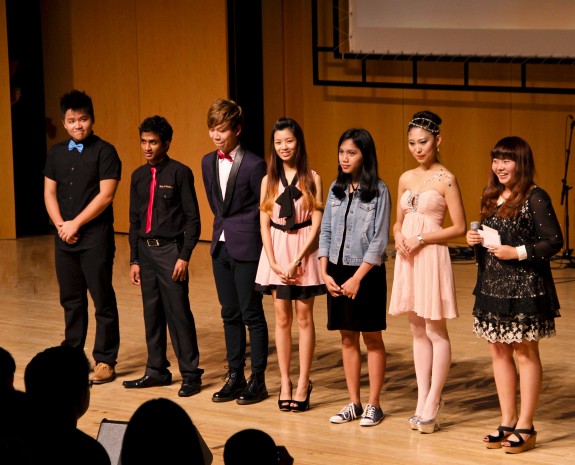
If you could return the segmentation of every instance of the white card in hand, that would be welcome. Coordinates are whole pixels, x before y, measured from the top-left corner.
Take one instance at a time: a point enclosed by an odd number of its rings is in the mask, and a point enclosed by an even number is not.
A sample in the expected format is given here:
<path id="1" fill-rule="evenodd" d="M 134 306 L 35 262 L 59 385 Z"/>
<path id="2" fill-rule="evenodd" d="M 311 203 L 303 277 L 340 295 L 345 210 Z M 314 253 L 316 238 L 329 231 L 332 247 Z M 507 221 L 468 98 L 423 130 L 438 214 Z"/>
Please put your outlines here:
<path id="1" fill-rule="evenodd" d="M 501 240 L 498 231 L 494 229 L 484 225 L 482 225 L 482 229 L 478 230 L 478 232 L 482 238 L 482 245 L 487 248 L 494 246 L 501 245 Z"/>

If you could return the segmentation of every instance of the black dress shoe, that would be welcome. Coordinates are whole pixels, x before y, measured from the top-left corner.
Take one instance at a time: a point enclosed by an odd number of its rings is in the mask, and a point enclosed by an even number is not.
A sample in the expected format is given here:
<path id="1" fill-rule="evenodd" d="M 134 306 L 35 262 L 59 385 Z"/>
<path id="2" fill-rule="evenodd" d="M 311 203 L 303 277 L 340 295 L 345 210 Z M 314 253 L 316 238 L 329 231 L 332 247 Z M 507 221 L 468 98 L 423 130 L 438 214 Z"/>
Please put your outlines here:
<path id="1" fill-rule="evenodd" d="M 199 393 L 201 390 L 201 382 L 189 381 L 191 382 L 183 381 L 180 389 L 178 392 L 178 396 L 183 397 L 189 397 Z"/>
<path id="2" fill-rule="evenodd" d="M 223 378 L 226 381 L 221 390 L 213 394 L 212 399 L 213 402 L 228 402 L 238 398 L 247 386 L 246 380 L 243 371 L 235 371 L 229 370 Z"/>
<path id="3" fill-rule="evenodd" d="M 237 404 L 244 405 L 248 405 L 258 403 L 266 399 L 269 395 L 265 383 L 265 373 L 252 373 L 252 375 L 249 379 L 246 387 L 236 401 Z"/>
<path id="4" fill-rule="evenodd" d="M 172 377 L 170 373 L 165 379 L 156 378 L 145 374 L 142 378 L 130 381 L 124 381 L 123 384 L 124 387 L 130 389 L 134 388 L 137 389 L 142 388 L 146 388 L 158 386 L 166 386 L 172 384 Z"/>

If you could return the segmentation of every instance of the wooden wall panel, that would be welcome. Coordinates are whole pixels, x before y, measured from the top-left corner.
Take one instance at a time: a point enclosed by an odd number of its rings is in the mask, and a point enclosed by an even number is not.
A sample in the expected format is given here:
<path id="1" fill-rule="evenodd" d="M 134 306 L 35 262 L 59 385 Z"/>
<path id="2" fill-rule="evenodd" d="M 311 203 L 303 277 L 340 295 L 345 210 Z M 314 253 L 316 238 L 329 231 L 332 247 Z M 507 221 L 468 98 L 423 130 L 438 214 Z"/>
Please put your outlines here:
<path id="1" fill-rule="evenodd" d="M 59 96 L 73 88 L 86 91 L 94 100 L 96 122 L 94 129 L 97 134 L 115 145 L 123 163 L 122 180 L 114 202 L 116 232 L 128 232 L 129 187 L 131 172 L 145 162 L 140 152 L 138 126 L 145 117 L 158 114 L 166 117 L 175 129 L 170 155 L 191 167 L 195 175 L 202 219 L 202 240 L 211 238 L 212 217 L 203 189 L 200 165 L 201 156 L 211 150 L 212 144 L 207 134 L 206 115 L 208 107 L 215 98 L 227 96 L 226 0 L 212 2 L 177 0 L 164 1 L 159 9 L 156 1 L 148 0 L 117 2 L 113 0 L 88 0 L 80 2 L 71 0 L 45 0 L 43 4 L 43 26 L 45 47 L 46 107 L 48 116 L 55 124 L 57 131 L 49 146 L 67 137 L 60 121 L 58 106 Z"/>
<path id="2" fill-rule="evenodd" d="M 114 202 L 115 222 L 116 231 L 128 231 L 129 180 L 131 172 L 138 162 L 139 148 L 137 126 L 139 119 L 138 65 L 136 15 L 139 2 L 132 0 L 117 2 L 110 0 L 90 0 L 81 2 L 72 2 L 71 15 L 71 35 L 76 38 L 84 37 L 92 40 L 72 40 L 72 69 L 75 87 L 90 94 L 94 101 L 96 123 L 94 127 L 95 133 L 115 146 L 123 162 L 122 179 Z"/>
<path id="3" fill-rule="evenodd" d="M 282 0 L 264 0 L 262 4 L 262 33 L 264 38 L 263 43 L 264 89 L 264 114 L 265 156 L 267 161 L 270 152 L 269 139 L 271 129 L 277 119 L 283 116 L 290 116 L 285 114 L 286 108 L 286 99 L 284 83 L 285 64 L 284 47 L 283 9 Z"/>
<path id="4" fill-rule="evenodd" d="M 8 52 L 6 7 L 5 0 L 0 0 L 0 138 L 3 142 L 3 148 L 0 152 L 0 162 L 3 168 L 0 174 L 0 196 L 2 207 L 2 213 L 0 216 L 0 239 L 12 239 L 16 237 L 15 216 L 14 182 L 13 173 L 12 136 L 9 71 L 8 62 Z"/>
<path id="5" fill-rule="evenodd" d="M 139 119 L 139 100 L 137 66 L 138 60 L 136 43 L 137 39 L 135 18 L 136 2 L 130 0 L 123 2 L 88 0 L 82 2 L 61 0 L 55 3 L 51 0 L 43 3 L 44 62 L 45 66 L 46 113 L 57 129 L 55 137 L 48 140 L 48 147 L 69 136 L 62 125 L 59 110 L 59 97 L 73 88 L 84 91 L 93 98 L 95 117 L 94 133 L 115 145 L 123 164 L 122 178 L 114 203 L 116 231 L 123 232 L 128 230 L 129 174 L 139 162 L 139 149 L 137 127 Z"/>
<path id="6" fill-rule="evenodd" d="M 437 91 L 328 87 L 313 86 L 312 65 L 311 8 L 307 0 L 283 0 L 283 36 L 285 112 L 297 118 L 304 129 L 308 151 L 312 156 L 312 165 L 322 176 L 326 190 L 335 176 L 337 167 L 336 148 L 338 138 L 345 129 L 356 126 L 364 127 L 372 133 L 376 143 L 380 165 L 380 174 L 390 188 L 394 207 L 397 201 L 397 181 L 403 171 L 416 166 L 407 147 L 406 126 L 414 112 L 426 109 L 434 111 L 442 117 L 443 142 L 441 148 L 441 159 L 457 177 L 461 186 L 468 223 L 477 218 L 481 192 L 489 173 L 491 148 L 501 137 L 515 134 L 526 139 L 533 147 L 537 171 L 536 181 L 551 194 L 560 222 L 563 226 L 564 208 L 560 204 L 565 149 L 564 136 L 566 115 L 575 113 L 575 96 L 485 92 Z M 474 80 L 506 85 L 517 80 L 517 70 L 512 66 L 502 72 L 487 66 L 474 70 Z M 453 65 L 425 68 L 422 82 L 448 83 L 457 77 Z M 324 60 L 320 64 L 322 73 L 329 73 L 330 77 L 356 73 L 356 65 Z M 389 66 L 380 63 L 378 70 L 389 73 L 396 80 L 401 80 L 401 65 Z M 410 79 L 409 66 L 405 66 L 403 80 Z M 572 165 L 567 181 L 574 182 Z M 573 246 L 575 234 L 570 230 L 570 246 Z M 454 242 L 464 244 L 464 237 Z M 265 81 L 266 86 L 278 84 Z M 574 208 L 570 205 L 570 218 Z"/>
<path id="7" fill-rule="evenodd" d="M 138 66 L 140 119 L 157 114 L 165 116 L 174 128 L 174 139 L 171 145 L 170 156 L 188 165 L 194 171 L 196 190 L 199 198 L 202 223 L 202 239 L 211 240 L 213 216 L 208 205 L 201 174 L 201 157 L 215 147 L 208 136 L 207 111 L 214 99 L 228 97 L 228 84 L 226 8 L 225 0 L 207 2 L 183 0 L 164 2 L 159 9 L 155 0 L 138 1 L 137 27 L 138 31 Z"/>
<path id="8" fill-rule="evenodd" d="M 195 173 L 200 200 L 204 239 L 208 239 L 211 231 L 211 215 L 201 186 L 200 159 L 212 147 L 204 124 L 207 108 L 213 99 L 227 94 L 226 14 L 225 0 L 211 2 L 172 0 L 162 3 L 162 9 L 150 0 L 118 2 L 111 0 L 43 0 L 43 10 L 46 104 L 47 117 L 55 124 L 56 136 L 48 141 L 49 145 L 65 137 L 58 112 L 58 96 L 74 87 L 85 90 L 94 97 L 97 122 L 95 128 L 98 134 L 115 144 L 124 162 L 124 176 L 115 202 L 117 231 L 127 231 L 128 184 L 131 171 L 143 162 L 139 152 L 137 126 L 144 117 L 158 113 L 167 117 L 176 129 L 171 154 L 191 166 Z M 406 144 L 405 128 L 413 112 L 427 108 L 437 112 L 444 119 L 441 158 L 457 176 L 461 184 L 468 221 L 476 217 L 480 193 L 487 175 L 490 148 L 502 136 L 514 134 L 525 137 L 533 147 L 537 166 L 537 182 L 551 194 L 558 214 L 563 224 L 564 207 L 560 205 L 561 184 L 564 168 L 566 115 L 575 113 L 575 96 L 559 95 L 400 90 L 323 87 L 312 85 L 311 8 L 307 0 L 270 0 L 263 3 L 265 124 L 266 142 L 272 123 L 281 115 L 294 116 L 303 126 L 313 167 L 323 176 L 326 191 L 336 172 L 336 146 L 339 135 L 350 126 L 361 126 L 370 130 L 375 138 L 380 160 L 380 173 L 389 185 L 395 205 L 398 178 L 404 170 L 415 166 Z M 473 82 L 507 83 L 517 79 L 517 69 L 495 70 L 487 63 L 473 68 Z M 408 80 L 408 65 L 374 63 L 375 72 L 388 74 L 397 80 Z M 455 76 L 454 67 L 426 70 L 426 80 L 446 83 Z M 355 72 L 351 65 L 325 62 L 323 66 L 335 75 Z M 572 165 L 566 180 L 573 183 Z M 571 218 L 574 214 L 573 205 L 569 205 Z M 2 189 L 11 189 L 3 181 Z M 575 242 L 572 231 L 569 242 Z"/>
<path id="9" fill-rule="evenodd" d="M 42 30 L 42 40 L 44 64 L 44 75 L 45 107 L 47 128 L 46 139 L 48 149 L 56 142 L 66 138 L 67 134 L 62 124 L 59 109 L 59 99 L 62 94 L 74 88 L 74 80 L 72 46 L 71 15 L 71 0 L 46 0 L 41 2 Z M 98 118 L 98 102 L 94 102 L 96 115 Z M 91 89 L 85 88 L 85 92 L 91 93 Z M 90 41 L 95 40 L 90 37 Z"/>

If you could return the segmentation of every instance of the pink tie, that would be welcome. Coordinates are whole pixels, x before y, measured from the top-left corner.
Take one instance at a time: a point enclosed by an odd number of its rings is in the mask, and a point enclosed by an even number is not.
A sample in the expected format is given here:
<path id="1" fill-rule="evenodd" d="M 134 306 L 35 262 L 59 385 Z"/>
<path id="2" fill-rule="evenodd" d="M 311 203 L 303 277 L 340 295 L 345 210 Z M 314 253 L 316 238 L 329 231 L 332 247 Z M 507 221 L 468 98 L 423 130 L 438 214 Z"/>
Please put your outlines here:
<path id="1" fill-rule="evenodd" d="M 152 215 L 154 196 L 156 185 L 156 168 L 151 167 L 152 179 L 150 185 L 150 191 L 148 207 L 147 214 L 146 229 L 146 233 L 149 233 L 151 231 L 152 219 Z"/>

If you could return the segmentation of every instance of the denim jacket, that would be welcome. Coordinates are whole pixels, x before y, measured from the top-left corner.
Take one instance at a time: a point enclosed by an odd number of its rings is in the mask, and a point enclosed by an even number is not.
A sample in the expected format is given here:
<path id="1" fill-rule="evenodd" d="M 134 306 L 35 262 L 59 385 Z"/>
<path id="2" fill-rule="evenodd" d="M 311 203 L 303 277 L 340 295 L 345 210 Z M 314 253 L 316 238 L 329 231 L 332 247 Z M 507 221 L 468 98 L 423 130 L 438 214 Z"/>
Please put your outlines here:
<path id="1" fill-rule="evenodd" d="M 380 265 L 387 259 L 386 252 L 389 233 L 391 206 L 391 201 L 387 185 L 380 179 L 378 185 L 378 195 L 367 203 L 360 200 L 359 191 L 354 196 L 347 219 L 347 229 L 342 260 L 344 265 L 357 266 L 364 262 L 374 265 Z M 341 201 L 332 192 L 335 181 L 330 187 L 321 225 L 318 257 L 328 257 L 330 262 L 337 264 L 343 237 L 345 222 L 345 216 L 349 199 L 349 192 L 346 188 L 345 196 Z"/>

